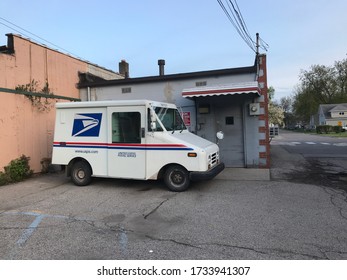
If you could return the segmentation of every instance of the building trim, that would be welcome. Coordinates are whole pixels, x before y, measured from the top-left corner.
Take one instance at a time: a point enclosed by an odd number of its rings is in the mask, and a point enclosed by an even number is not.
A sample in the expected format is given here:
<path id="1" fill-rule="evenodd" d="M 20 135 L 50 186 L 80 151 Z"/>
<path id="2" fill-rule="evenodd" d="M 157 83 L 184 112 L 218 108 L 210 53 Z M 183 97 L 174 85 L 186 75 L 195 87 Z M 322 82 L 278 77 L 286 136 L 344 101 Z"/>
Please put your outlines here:
<path id="1" fill-rule="evenodd" d="M 229 85 L 214 86 L 198 87 L 186 89 L 185 88 L 182 92 L 182 96 L 185 97 L 189 98 L 193 97 L 214 96 L 226 95 L 243 94 L 254 93 L 258 94 L 259 97 L 260 95 L 260 90 L 258 86 L 258 84 L 255 80 L 255 82 L 240 83 L 228 84 Z"/>
<path id="2" fill-rule="evenodd" d="M 93 87 L 103 87 L 125 85 L 129 85 L 149 83 L 163 82 L 180 80 L 195 79 L 199 79 L 207 77 L 220 76 L 234 75 L 243 74 L 252 74 L 252 73 L 256 74 L 256 65 L 253 66 L 236 68 L 232 68 L 215 70 L 204 71 L 185 73 L 173 74 L 157 76 L 149 76 L 145 77 L 131 78 L 115 80 L 110 80 L 91 82 L 81 82 L 76 86 L 80 89 L 82 88 Z"/>

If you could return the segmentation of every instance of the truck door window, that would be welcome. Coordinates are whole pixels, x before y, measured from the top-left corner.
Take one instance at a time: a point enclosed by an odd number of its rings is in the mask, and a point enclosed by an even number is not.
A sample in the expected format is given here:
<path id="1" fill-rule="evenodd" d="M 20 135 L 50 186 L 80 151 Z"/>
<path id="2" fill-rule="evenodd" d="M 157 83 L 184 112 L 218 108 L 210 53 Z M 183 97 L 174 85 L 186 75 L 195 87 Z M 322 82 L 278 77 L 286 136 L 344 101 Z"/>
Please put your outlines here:
<path id="1" fill-rule="evenodd" d="M 148 124 L 147 123 L 148 127 L 148 131 L 163 131 L 163 129 L 157 120 L 156 121 L 156 126 L 155 130 L 152 130 L 151 127 L 151 120 L 150 113 L 150 109 L 148 108 L 147 116 Z"/>
<path id="2" fill-rule="evenodd" d="M 158 117 L 163 125 L 167 131 L 184 130 L 186 129 L 186 127 L 182 119 L 182 118 L 177 109 L 158 107 L 154 107 L 155 111 Z"/>
<path id="3" fill-rule="evenodd" d="M 141 114 L 138 112 L 113 112 L 112 115 L 112 143 L 141 143 Z"/>

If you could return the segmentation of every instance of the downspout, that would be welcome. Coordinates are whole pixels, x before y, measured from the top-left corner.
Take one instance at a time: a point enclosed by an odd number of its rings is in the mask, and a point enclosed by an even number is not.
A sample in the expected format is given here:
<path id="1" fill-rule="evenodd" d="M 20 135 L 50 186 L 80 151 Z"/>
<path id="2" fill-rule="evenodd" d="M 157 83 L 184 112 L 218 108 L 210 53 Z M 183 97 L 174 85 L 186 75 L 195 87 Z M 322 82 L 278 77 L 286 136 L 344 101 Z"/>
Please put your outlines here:
<path id="1" fill-rule="evenodd" d="M 198 106 L 197 102 L 196 97 L 193 97 L 195 110 L 195 134 L 198 135 L 199 126 L 198 121 Z"/>
<path id="2" fill-rule="evenodd" d="M 243 124 L 242 123 L 243 131 L 243 139 L 244 157 L 244 167 L 248 167 L 248 159 L 247 140 L 248 142 L 247 135 L 247 119 L 246 121 L 247 114 L 246 116 L 247 112 L 246 103 L 242 104 L 244 105 L 241 105 L 242 114 L 242 118 Z"/>
<path id="3" fill-rule="evenodd" d="M 87 101 L 91 101 L 91 91 L 89 85 L 87 88 Z"/>

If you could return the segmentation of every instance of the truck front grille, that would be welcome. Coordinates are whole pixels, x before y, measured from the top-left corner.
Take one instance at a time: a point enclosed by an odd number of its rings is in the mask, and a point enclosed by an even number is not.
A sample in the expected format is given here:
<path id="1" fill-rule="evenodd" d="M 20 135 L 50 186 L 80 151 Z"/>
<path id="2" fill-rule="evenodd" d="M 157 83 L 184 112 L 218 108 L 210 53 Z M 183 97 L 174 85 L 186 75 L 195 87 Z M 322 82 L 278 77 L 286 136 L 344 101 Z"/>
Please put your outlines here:
<path id="1" fill-rule="evenodd" d="M 208 165 L 209 169 L 213 167 L 219 163 L 219 153 L 217 152 L 210 154 L 208 158 Z"/>

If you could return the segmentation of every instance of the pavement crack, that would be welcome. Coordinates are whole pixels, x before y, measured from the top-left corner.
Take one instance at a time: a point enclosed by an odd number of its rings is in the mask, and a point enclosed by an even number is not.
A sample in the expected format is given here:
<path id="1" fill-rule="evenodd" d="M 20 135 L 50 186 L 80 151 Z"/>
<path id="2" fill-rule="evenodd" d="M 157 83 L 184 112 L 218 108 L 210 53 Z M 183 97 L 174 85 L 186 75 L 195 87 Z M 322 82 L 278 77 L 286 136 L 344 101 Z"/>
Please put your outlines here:
<path id="1" fill-rule="evenodd" d="M 96 207 L 97 208 L 101 207 L 102 204 L 103 206 L 103 204 L 108 202 L 109 201 L 113 199 L 114 198 L 110 197 L 100 202 Z"/>
<path id="2" fill-rule="evenodd" d="M 174 194 L 174 195 L 167 198 L 161 202 L 154 208 L 148 213 L 147 214 L 143 214 L 144 219 L 146 219 L 151 215 L 157 211 L 161 206 L 172 198 L 176 196 L 178 194 Z"/>
<path id="3" fill-rule="evenodd" d="M 215 246 L 226 247 L 234 249 L 245 250 L 251 251 L 255 253 L 260 254 L 267 256 L 275 254 L 276 257 L 278 257 L 278 253 L 282 254 L 283 255 L 296 255 L 305 257 L 311 259 L 327 259 L 326 257 L 322 257 L 315 255 L 308 254 L 300 252 L 291 251 L 278 248 L 270 248 L 266 249 L 243 246 L 229 244 L 213 243 L 204 243 L 199 245 L 211 246 Z"/>
<path id="4" fill-rule="evenodd" d="M 28 227 L 0 227 L 0 231 L 11 230 L 17 229 L 22 230 L 24 230 Z"/>
<path id="5" fill-rule="evenodd" d="M 176 244 L 185 246 L 195 248 L 202 249 L 204 249 L 199 246 L 191 244 L 186 242 L 178 241 L 174 239 L 166 238 L 168 239 L 164 238 L 159 238 L 148 235 L 145 235 L 145 237 L 150 239 L 154 241 L 167 242 L 172 242 Z"/>
<path id="6" fill-rule="evenodd" d="M 347 221 L 347 209 L 346 211 L 347 203 L 347 194 L 345 191 L 341 190 L 333 189 L 324 187 L 324 191 L 328 194 L 330 199 L 330 203 L 337 209 L 339 214 L 341 218 Z"/>
<path id="7" fill-rule="evenodd" d="M 234 249 L 246 250 L 261 254 L 268 255 L 268 253 L 256 249 L 251 247 L 242 246 L 226 244 L 216 243 L 202 243 L 201 245 L 209 246 L 213 246 L 226 247 Z"/>
<path id="8" fill-rule="evenodd" d="M 270 248 L 264 249 L 230 244 L 214 243 L 200 243 L 194 244 L 186 242 L 180 241 L 170 238 L 160 238 L 148 235 L 144 236 L 154 241 L 165 242 L 171 242 L 180 245 L 197 249 L 205 251 L 209 251 L 206 247 L 214 246 L 227 248 L 231 249 L 242 250 L 250 251 L 259 255 L 263 255 L 267 259 L 270 255 L 274 255 L 277 259 L 280 253 L 283 257 L 283 259 L 290 259 L 293 255 L 299 256 L 300 259 L 303 258 L 319 260 L 322 259 L 330 259 L 322 252 L 323 256 L 319 256 L 305 253 L 301 252 L 292 251 L 279 248 Z M 227 252 L 221 252 L 222 254 L 231 258 L 235 255 Z M 291 257 L 285 257 L 289 255 Z"/>
<path id="9" fill-rule="evenodd" d="M 169 198 L 166 199 L 160 203 L 158 204 L 160 205 L 158 205 L 147 214 L 143 215 L 144 219 L 146 219 L 152 214 L 158 210 L 163 204 L 169 200 Z"/>

